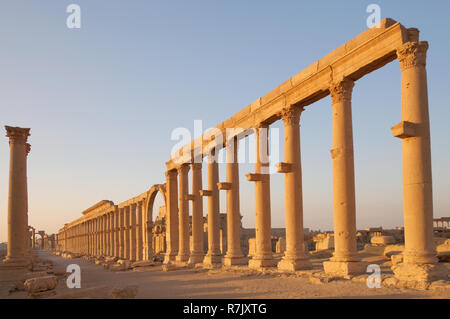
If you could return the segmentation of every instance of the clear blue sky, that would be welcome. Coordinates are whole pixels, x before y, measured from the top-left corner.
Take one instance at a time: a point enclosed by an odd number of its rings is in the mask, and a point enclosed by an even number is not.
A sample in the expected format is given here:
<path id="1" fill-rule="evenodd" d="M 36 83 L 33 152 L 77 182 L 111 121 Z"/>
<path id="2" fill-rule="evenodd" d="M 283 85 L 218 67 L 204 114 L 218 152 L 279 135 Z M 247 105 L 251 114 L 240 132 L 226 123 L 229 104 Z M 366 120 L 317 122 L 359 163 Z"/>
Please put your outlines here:
<path id="1" fill-rule="evenodd" d="M 450 1 L 436 1 L 192 1 L 19 1 L 1 1 L 0 8 L 0 125 L 31 127 L 29 166 L 29 220 L 34 227 L 54 233 L 64 224 L 81 216 L 81 211 L 104 198 L 118 203 L 149 189 L 152 184 L 164 182 L 165 163 L 175 142 L 170 140 L 171 131 L 178 126 L 193 129 L 193 120 L 202 119 L 205 128 L 216 125 L 331 51 L 366 30 L 367 4 L 380 4 L 382 18 L 391 17 L 406 26 L 420 28 L 420 38 L 430 42 L 427 63 L 431 125 L 434 207 L 434 216 L 450 216 L 450 117 L 449 68 Z M 356 82 L 353 103 L 357 215 L 358 227 L 376 226 L 391 227 L 402 225 L 401 141 L 391 137 L 390 127 L 400 121 L 400 69 L 396 61 Z M 331 124 L 330 97 L 308 107 L 302 116 L 302 151 L 305 227 L 316 229 L 332 229 Z M 0 241 L 6 240 L 9 149 L 7 137 L 3 137 L 0 149 Z M 253 184 L 246 181 L 244 175 L 252 170 L 251 165 L 241 165 L 241 210 L 245 227 L 254 227 Z M 283 175 L 272 175 L 272 226 L 284 227 Z M 71 2 L 81 5 L 82 27 L 78 30 L 66 28 L 66 8 Z M 225 197 L 222 193 L 221 212 L 225 212 Z M 221 179 L 225 178 L 225 169 L 221 167 Z M 283 127 L 278 121 L 273 127 Z"/>

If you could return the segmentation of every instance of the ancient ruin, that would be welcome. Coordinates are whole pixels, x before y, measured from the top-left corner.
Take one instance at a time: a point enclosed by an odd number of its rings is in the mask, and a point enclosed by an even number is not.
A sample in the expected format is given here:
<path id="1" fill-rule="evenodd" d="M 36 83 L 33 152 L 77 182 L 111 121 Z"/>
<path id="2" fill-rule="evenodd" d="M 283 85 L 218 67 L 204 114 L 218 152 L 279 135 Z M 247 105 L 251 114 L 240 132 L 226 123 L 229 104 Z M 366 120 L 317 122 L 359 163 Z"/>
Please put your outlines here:
<path id="1" fill-rule="evenodd" d="M 110 264 L 121 259 L 120 266 L 129 262 L 156 261 L 155 255 L 163 255 L 164 270 L 172 270 L 181 267 L 200 266 L 208 268 L 229 267 L 248 267 L 256 270 L 277 269 L 282 272 L 293 272 L 312 268 L 310 251 L 333 250 L 333 255 L 323 263 L 323 271 L 330 276 L 347 277 L 366 273 L 367 263 L 359 257 L 358 250 L 366 246 L 386 246 L 404 241 L 400 260 L 397 256 L 391 268 L 397 281 L 430 281 L 446 277 L 448 270 L 438 263 L 433 225 L 442 230 L 449 229 L 449 218 L 433 219 L 431 166 L 426 67 L 427 41 L 419 41 L 419 29 L 407 28 L 392 19 L 384 19 L 379 28 L 374 27 L 357 36 L 263 96 L 170 156 L 166 164 L 165 183 L 152 185 L 148 190 L 118 205 L 105 199 L 82 212 L 81 217 L 64 225 L 55 236 L 54 241 L 42 238 L 41 248 L 53 247 L 58 254 L 70 258 L 82 256 Z M 352 92 L 357 89 L 357 80 L 395 60 L 399 60 L 401 73 L 401 119 L 392 129 L 392 136 L 401 139 L 403 175 L 404 228 L 389 233 L 381 229 L 356 230 L 354 158 L 352 123 Z M 303 223 L 302 173 L 300 150 L 300 119 L 303 110 L 330 94 L 332 99 L 333 129 L 331 156 L 333 173 L 334 233 L 306 235 Z M 30 146 L 26 144 L 29 129 L 6 127 L 11 147 L 8 254 L 2 265 L 25 265 L 29 262 L 27 208 L 26 159 Z M 285 138 L 283 162 L 277 164 L 277 171 L 285 175 L 285 233 L 275 238 L 271 227 L 270 178 L 266 153 L 268 153 L 267 128 L 279 119 L 283 121 Z M 256 135 L 256 157 L 255 172 L 246 175 L 247 180 L 254 183 L 256 227 L 253 234 L 244 236 L 241 221 L 238 160 L 238 142 L 252 133 Z M 219 180 L 217 155 L 221 148 L 226 148 L 226 180 Z M 156 193 L 161 193 L 164 200 L 163 214 L 152 216 Z M 226 191 L 226 216 L 219 213 L 219 191 Z M 202 185 L 202 161 L 207 158 L 208 185 Z M 36 247 L 35 230 L 32 228 L 32 247 Z M 192 181 L 188 180 L 188 170 L 192 170 Z M 207 198 L 205 208 L 203 198 Z"/>

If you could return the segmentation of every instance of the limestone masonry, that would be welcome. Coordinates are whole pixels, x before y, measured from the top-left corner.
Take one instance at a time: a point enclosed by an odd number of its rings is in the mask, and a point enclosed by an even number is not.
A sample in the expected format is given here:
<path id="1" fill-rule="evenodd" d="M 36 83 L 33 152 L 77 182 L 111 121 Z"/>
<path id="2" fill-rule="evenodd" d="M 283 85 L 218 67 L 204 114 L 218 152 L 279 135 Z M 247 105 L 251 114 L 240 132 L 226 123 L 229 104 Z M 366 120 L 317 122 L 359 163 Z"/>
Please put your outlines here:
<path id="1" fill-rule="evenodd" d="M 148 191 L 119 204 L 104 200 L 85 210 L 80 218 L 64 225 L 53 238 L 42 233 L 40 243 L 35 242 L 35 228 L 28 229 L 26 165 L 27 155 L 30 149 L 27 140 L 29 129 L 5 127 L 10 140 L 11 156 L 8 216 L 8 251 L 1 267 L 29 265 L 31 258 L 31 247 L 51 248 L 64 256 L 83 256 L 87 258 L 122 261 L 113 267 L 120 268 L 130 262 L 155 261 L 161 256 L 166 271 L 192 265 L 211 268 L 237 266 L 260 270 L 275 268 L 286 273 L 312 268 L 309 250 L 333 250 L 332 256 L 323 262 L 323 271 L 328 275 L 344 277 L 366 273 L 368 264 L 359 257 L 358 249 L 370 242 L 374 246 L 395 244 L 404 240 L 400 257 L 393 257 L 392 270 L 397 280 L 404 282 L 431 281 L 448 277 L 448 269 L 438 262 L 433 224 L 442 231 L 449 228 L 449 218 L 433 219 L 432 184 L 426 65 L 427 41 L 419 41 L 419 29 L 405 27 L 389 18 L 382 21 L 380 27 L 367 30 L 300 72 L 200 137 L 192 141 L 170 156 L 166 163 L 165 184 L 154 184 Z M 354 155 L 352 123 L 352 92 L 357 89 L 356 80 L 396 59 L 400 62 L 401 78 L 401 119 L 392 129 L 392 136 L 400 139 L 402 148 L 404 228 L 388 234 L 381 229 L 356 230 Z M 329 234 L 309 234 L 303 224 L 302 173 L 300 143 L 300 118 L 304 108 L 331 94 L 332 130 L 332 147 L 334 232 Z M 277 164 L 277 172 L 285 175 L 285 230 L 274 236 L 271 225 L 269 164 L 262 156 L 261 148 L 267 149 L 268 140 L 264 130 L 280 119 L 284 125 L 284 161 Z M 238 159 L 238 142 L 250 134 L 256 134 L 256 157 L 255 172 L 246 175 L 247 180 L 255 184 L 255 230 L 246 230 L 241 225 Z M 226 148 L 226 180 L 219 181 L 217 154 L 220 148 Z M 159 216 L 151 216 L 157 192 L 161 194 L 164 200 Z M 207 158 L 208 185 L 202 185 L 202 158 Z M 219 213 L 219 194 L 226 191 L 226 214 Z M 215 137 L 218 132 L 227 137 L 219 145 Z M 226 134 L 227 129 L 235 129 L 233 134 Z M 203 207 L 203 197 L 207 197 L 206 207 Z M 190 169 L 192 180 L 188 179 Z M 207 218 L 202 217 L 207 210 Z"/>

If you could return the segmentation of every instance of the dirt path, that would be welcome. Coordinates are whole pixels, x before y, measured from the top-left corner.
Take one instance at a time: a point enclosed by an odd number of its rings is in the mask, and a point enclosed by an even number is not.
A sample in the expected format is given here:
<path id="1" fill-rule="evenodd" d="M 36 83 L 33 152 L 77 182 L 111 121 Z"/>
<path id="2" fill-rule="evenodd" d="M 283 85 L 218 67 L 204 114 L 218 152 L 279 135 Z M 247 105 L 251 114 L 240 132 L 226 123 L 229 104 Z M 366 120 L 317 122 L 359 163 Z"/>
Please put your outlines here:
<path id="1" fill-rule="evenodd" d="M 78 264 L 81 269 L 81 288 L 68 289 L 64 277 L 60 280 L 55 298 L 108 298 L 110 290 L 115 287 L 125 287 L 133 284 L 140 288 L 136 298 L 253 298 L 390 298 L 450 298 L 450 292 L 446 290 L 424 291 L 408 289 L 386 288 L 387 287 L 369 289 L 365 283 L 348 280 L 338 280 L 325 283 L 311 283 L 308 278 L 282 274 L 261 274 L 246 270 L 232 270 L 180 269 L 169 272 L 163 272 L 161 266 L 138 268 L 132 271 L 114 272 L 80 258 L 76 259 L 64 259 L 44 251 L 37 252 L 39 258 L 52 260 L 55 272 L 64 272 L 68 264 Z M 22 292 L 18 292 L 8 295 L 3 294 L 0 298 L 26 298 L 26 294 Z"/>

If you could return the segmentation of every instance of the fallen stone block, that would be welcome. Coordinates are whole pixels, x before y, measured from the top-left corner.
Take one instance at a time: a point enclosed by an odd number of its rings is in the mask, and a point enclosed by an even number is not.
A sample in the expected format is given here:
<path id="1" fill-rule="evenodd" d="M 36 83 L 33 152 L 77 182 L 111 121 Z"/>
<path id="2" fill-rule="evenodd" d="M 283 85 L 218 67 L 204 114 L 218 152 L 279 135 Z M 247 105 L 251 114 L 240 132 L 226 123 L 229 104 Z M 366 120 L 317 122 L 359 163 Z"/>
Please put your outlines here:
<path id="1" fill-rule="evenodd" d="M 131 268 L 141 267 L 145 267 L 154 266 L 155 264 L 155 263 L 149 260 L 144 260 L 142 261 L 138 261 L 134 262 L 131 264 Z"/>
<path id="2" fill-rule="evenodd" d="M 384 246 L 392 244 L 395 244 L 395 238 L 392 236 L 375 236 L 371 238 L 371 244 L 373 245 Z"/>
<path id="3" fill-rule="evenodd" d="M 110 293 L 110 297 L 114 299 L 130 299 L 135 298 L 138 292 L 138 286 L 129 286 L 122 288 L 118 288 L 116 287 L 112 289 Z"/>
<path id="4" fill-rule="evenodd" d="M 26 290 L 30 293 L 34 293 L 39 292 L 55 289 L 58 283 L 58 279 L 57 277 L 53 275 L 48 275 L 50 276 L 45 276 L 28 279 L 25 281 L 24 286 Z"/>
<path id="5" fill-rule="evenodd" d="M 395 255 L 402 254 L 404 250 L 404 245 L 389 245 L 385 247 L 383 254 L 385 257 L 390 259 L 392 255 Z"/>
<path id="6" fill-rule="evenodd" d="M 403 255 L 401 254 L 393 254 L 395 255 L 391 255 L 391 259 L 392 265 L 396 265 L 402 263 L 403 261 Z"/>
<path id="7" fill-rule="evenodd" d="M 162 265 L 162 269 L 164 272 L 168 272 L 171 271 L 176 270 L 176 265 L 171 263 L 167 263 L 169 264 L 164 264 Z"/>
<path id="8" fill-rule="evenodd" d="M 450 281 L 446 280 L 439 280 L 432 282 L 429 287 L 429 290 L 446 290 L 450 291 Z"/>

